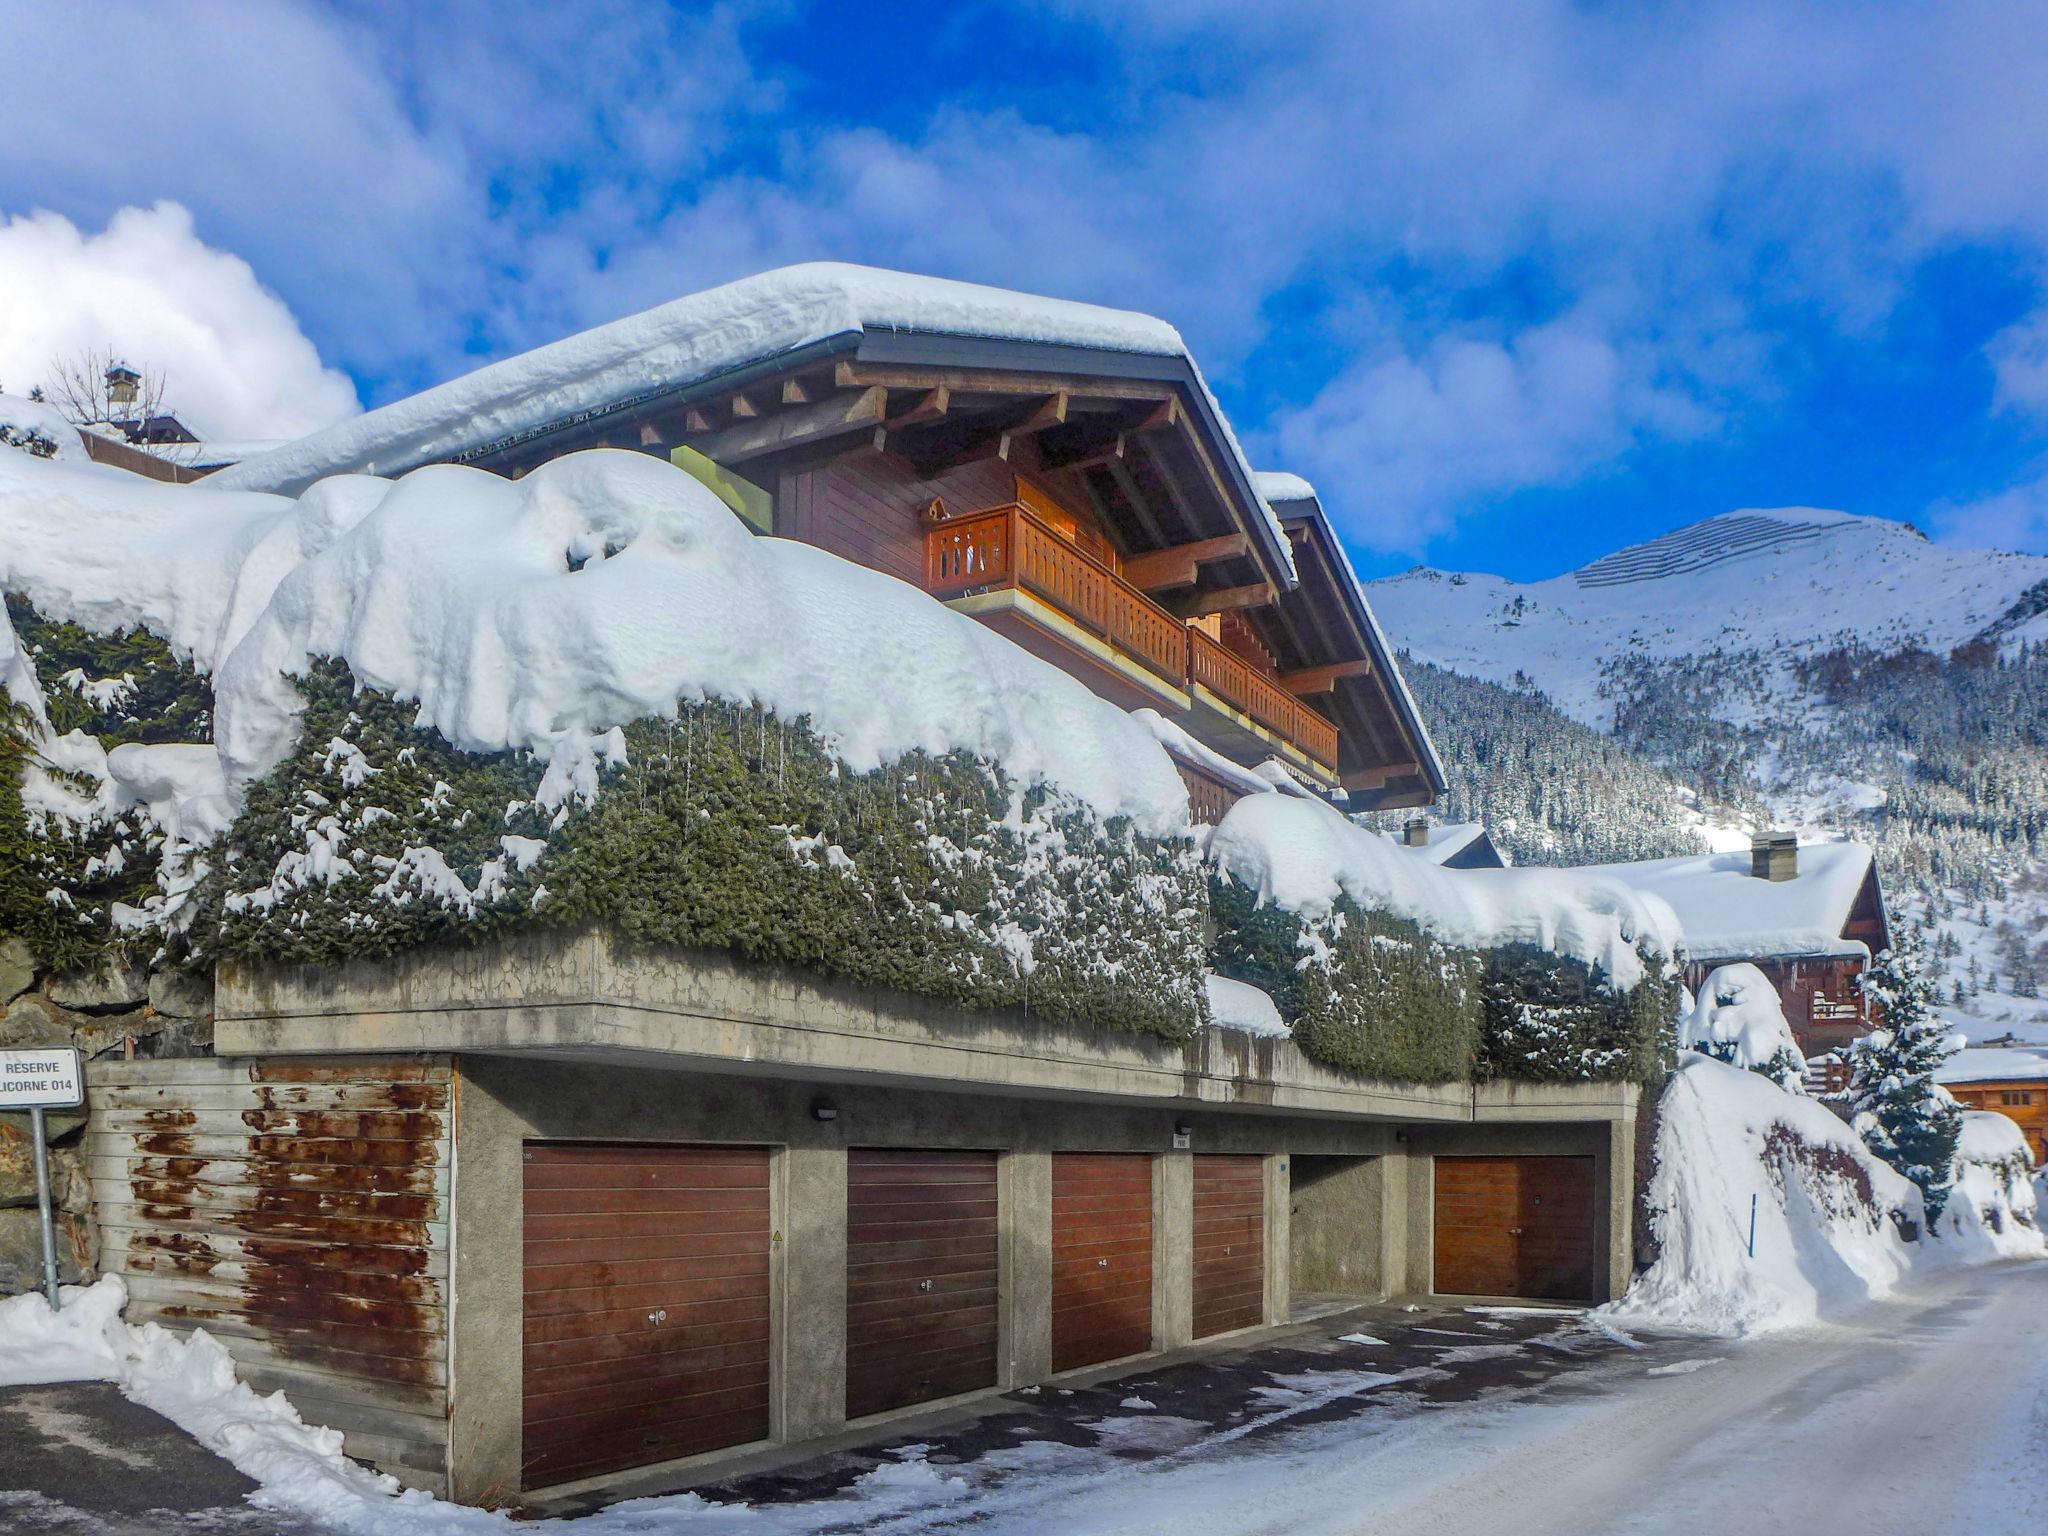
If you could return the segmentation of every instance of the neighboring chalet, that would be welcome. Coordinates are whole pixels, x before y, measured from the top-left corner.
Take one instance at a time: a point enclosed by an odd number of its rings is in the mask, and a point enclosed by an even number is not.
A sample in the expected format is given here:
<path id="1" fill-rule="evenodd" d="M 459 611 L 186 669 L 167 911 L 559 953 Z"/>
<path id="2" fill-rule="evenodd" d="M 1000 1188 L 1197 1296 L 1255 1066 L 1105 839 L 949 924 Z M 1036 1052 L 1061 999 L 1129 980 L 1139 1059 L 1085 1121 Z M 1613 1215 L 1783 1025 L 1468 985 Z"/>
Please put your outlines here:
<path id="1" fill-rule="evenodd" d="M 1858 980 L 1871 958 L 1890 945 L 1883 897 L 1869 847 L 1853 842 L 1799 845 L 1789 833 L 1756 837 L 1750 850 L 1601 866 L 1638 889 L 1668 901 L 1679 919 L 1687 945 L 1686 985 L 1696 992 L 1716 967 L 1737 962 L 1754 963 L 1776 984 L 1785 1016 L 1803 1053 L 1810 1060 L 1842 1048 L 1874 1026 Z"/>
<path id="2" fill-rule="evenodd" d="M 130 1280 L 132 1316 L 208 1326 L 264 1390 L 275 1386 L 405 1480 L 494 1505 L 590 1478 L 592 1498 L 687 1484 L 713 1456 L 836 1435 L 892 1415 L 1289 1321 L 1294 1299 L 1438 1293 L 1605 1301 L 1630 1275 L 1635 1081 L 1381 1081 L 1321 1064 L 1294 1040 L 1217 1027 L 1183 1040 L 1053 1023 L 693 949 L 641 946 L 610 930 L 530 930 L 503 941 L 322 965 L 220 965 L 211 1059 L 95 1063 L 95 1113 L 110 1141 L 156 1161 L 104 1174 L 95 1196 L 125 1223 L 104 1264 Z M 516 477 L 557 456 L 599 446 L 661 456 L 697 476 L 761 534 L 804 541 L 923 588 L 1131 709 L 1155 710 L 1202 819 L 1263 783 L 1373 809 L 1427 806 L 1445 783 L 1437 757 L 1329 521 L 1302 482 L 1255 476 L 1177 333 L 1150 317 L 857 268 L 818 265 L 765 274 L 519 356 L 220 472 L 209 485 L 297 493 L 324 475 L 461 464 Z"/>
<path id="3" fill-rule="evenodd" d="M 1484 825 L 1479 823 L 1435 823 L 1423 815 L 1407 818 L 1399 833 L 1386 833 L 1391 840 L 1433 863 L 1451 869 L 1505 868 L 1508 862 L 1493 843 Z"/>
<path id="4" fill-rule="evenodd" d="M 2048 1163 L 2048 1048 L 2004 1047 L 1969 1047 L 1954 1054 L 1937 1070 L 1936 1078 L 1964 1107 L 2003 1114 L 2020 1126 L 2037 1163 Z"/>
<path id="5" fill-rule="evenodd" d="M 395 475 L 431 462 L 457 462 L 515 477 L 571 451 L 605 446 L 664 456 L 706 481 L 759 532 L 803 541 L 913 583 L 978 618 L 1124 707 L 1155 709 L 1209 749 L 1242 766 L 1277 763 L 1308 789 L 1341 792 L 1355 811 L 1425 805 L 1444 787 L 1443 772 L 1384 638 L 1313 491 L 1293 476 L 1256 477 L 1175 331 L 1147 317 L 862 269 L 816 266 L 744 281 L 541 348 L 220 472 L 216 484 L 290 492 L 337 471 Z M 1215 820 L 1238 793 L 1199 753 L 1176 752 L 1202 819 Z M 816 293 L 821 319 L 806 325 L 788 296 L 792 281 Z"/>

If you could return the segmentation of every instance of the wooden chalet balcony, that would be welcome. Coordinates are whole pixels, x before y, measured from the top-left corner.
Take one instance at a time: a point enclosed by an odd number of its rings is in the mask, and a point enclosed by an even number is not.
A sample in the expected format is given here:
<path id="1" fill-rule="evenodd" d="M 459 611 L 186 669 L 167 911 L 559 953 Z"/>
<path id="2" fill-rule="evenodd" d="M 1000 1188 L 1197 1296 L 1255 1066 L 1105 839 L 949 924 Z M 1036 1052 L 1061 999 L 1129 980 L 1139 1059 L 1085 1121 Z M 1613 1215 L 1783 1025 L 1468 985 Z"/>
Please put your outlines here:
<path id="1" fill-rule="evenodd" d="M 1228 648 L 1168 612 L 1028 506 L 1012 503 L 981 511 L 943 517 L 928 524 L 925 539 L 925 587 L 943 600 L 1008 589 L 1027 592 L 1176 691 L 1204 690 L 1329 772 L 1337 761 L 1337 727 Z"/>

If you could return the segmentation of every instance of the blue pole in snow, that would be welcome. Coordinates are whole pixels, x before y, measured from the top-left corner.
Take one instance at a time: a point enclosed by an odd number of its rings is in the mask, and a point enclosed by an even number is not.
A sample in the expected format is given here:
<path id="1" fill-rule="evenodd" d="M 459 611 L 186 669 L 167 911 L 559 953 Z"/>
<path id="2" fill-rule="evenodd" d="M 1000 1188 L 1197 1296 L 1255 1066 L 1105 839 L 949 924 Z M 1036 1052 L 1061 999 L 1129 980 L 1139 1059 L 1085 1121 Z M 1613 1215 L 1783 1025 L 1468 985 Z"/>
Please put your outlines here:
<path id="1" fill-rule="evenodd" d="M 1748 1246 L 1748 1254 L 1750 1258 L 1754 1259 L 1757 1212 L 1757 1196 L 1753 1191 Z"/>

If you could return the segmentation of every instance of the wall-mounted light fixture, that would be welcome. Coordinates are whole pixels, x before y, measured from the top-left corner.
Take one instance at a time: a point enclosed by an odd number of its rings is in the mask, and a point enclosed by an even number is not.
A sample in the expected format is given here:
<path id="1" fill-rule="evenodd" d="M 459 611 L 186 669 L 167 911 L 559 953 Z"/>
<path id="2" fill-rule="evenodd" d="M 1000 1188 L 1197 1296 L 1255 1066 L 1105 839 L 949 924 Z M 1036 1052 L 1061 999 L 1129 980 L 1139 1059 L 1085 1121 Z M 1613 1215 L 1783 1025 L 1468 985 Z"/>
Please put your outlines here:
<path id="1" fill-rule="evenodd" d="M 838 1108 L 832 1101 L 825 1098 L 817 1098 L 810 1104 L 810 1113 L 813 1119 L 820 1122 L 832 1122 L 838 1118 Z"/>
<path id="2" fill-rule="evenodd" d="M 1403 1144 L 1407 1143 L 1409 1139 L 1408 1133 L 1404 1130 L 1395 1130 L 1393 1138 L 1395 1142 Z"/>

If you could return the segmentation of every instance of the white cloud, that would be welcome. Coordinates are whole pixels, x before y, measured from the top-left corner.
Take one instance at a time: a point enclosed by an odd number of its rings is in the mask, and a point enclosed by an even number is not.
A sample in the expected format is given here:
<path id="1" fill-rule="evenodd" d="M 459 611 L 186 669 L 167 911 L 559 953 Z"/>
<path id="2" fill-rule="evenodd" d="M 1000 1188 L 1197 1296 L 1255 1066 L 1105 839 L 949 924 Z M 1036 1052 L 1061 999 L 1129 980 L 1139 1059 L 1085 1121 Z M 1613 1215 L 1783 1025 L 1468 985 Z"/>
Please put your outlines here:
<path id="1" fill-rule="evenodd" d="M 1475 503 L 1528 487 L 1567 485 L 1620 455 L 1643 436 L 1692 436 L 1711 424 L 1711 410 L 1686 392 L 1657 382 L 1607 337 L 1578 319 L 1531 328 L 1505 340 L 1448 336 L 1415 355 L 1399 350 L 1354 364 L 1326 386 L 1308 405 L 1283 417 L 1273 437 L 1279 463 L 1317 482 L 1358 542 L 1377 551 L 1417 553 Z"/>
<path id="2" fill-rule="evenodd" d="M 355 388 L 346 376 L 325 366 L 286 304 L 260 284 L 247 261 L 201 242 L 186 208 L 161 202 L 151 208 L 124 208 L 100 234 L 83 233 L 67 219 L 47 211 L 17 216 L 0 225 L 0 383 L 17 394 L 50 377 L 54 360 L 105 347 L 167 381 L 165 404 L 203 437 L 234 439 L 296 436 L 358 411 Z"/>
<path id="3" fill-rule="evenodd" d="M 1995 335 L 1984 350 L 1994 369 L 1994 407 L 2000 410 L 2048 415 L 2048 311 L 2041 311 Z"/>
<path id="4" fill-rule="evenodd" d="M 1927 520 L 1938 541 L 1969 547 L 2048 554 L 2048 470 L 2043 470 L 1998 492 L 1970 501 L 1941 501 L 1928 509 Z"/>

